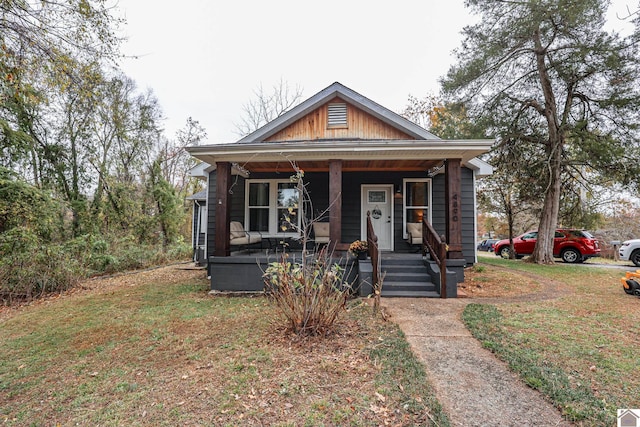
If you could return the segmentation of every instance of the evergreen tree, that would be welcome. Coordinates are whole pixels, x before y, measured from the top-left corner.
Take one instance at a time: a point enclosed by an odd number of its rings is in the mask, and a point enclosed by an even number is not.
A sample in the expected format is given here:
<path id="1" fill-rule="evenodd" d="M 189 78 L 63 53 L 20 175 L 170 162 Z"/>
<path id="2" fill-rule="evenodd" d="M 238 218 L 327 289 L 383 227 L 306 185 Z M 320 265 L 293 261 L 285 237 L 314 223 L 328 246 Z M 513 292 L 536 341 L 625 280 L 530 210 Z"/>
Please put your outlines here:
<path id="1" fill-rule="evenodd" d="M 450 102 L 463 102 L 469 109 L 470 118 L 483 121 L 497 138 L 499 148 L 508 149 L 513 144 L 526 144 L 535 157 L 524 157 L 512 168 L 541 171 L 532 187 L 543 194 L 543 208 L 540 216 L 538 241 L 532 259 L 540 264 L 553 262 L 553 238 L 558 219 L 563 185 L 575 185 L 569 181 L 578 179 L 583 186 L 596 179 L 602 184 L 604 178 L 627 184 L 640 178 L 640 154 L 638 133 L 640 98 L 638 33 L 624 38 L 603 29 L 608 0 L 467 0 L 464 4 L 480 17 L 479 23 L 464 29 L 465 40 L 457 53 L 458 60 L 443 80 L 443 89 Z"/>

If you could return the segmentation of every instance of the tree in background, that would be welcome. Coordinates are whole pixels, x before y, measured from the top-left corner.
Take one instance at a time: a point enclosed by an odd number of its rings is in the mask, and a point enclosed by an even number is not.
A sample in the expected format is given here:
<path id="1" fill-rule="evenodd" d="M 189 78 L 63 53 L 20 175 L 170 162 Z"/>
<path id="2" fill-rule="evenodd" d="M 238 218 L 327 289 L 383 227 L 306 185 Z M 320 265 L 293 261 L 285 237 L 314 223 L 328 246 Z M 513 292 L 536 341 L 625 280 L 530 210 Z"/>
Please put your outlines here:
<path id="1" fill-rule="evenodd" d="M 177 131 L 175 139 L 172 140 L 165 138 L 161 141 L 158 157 L 161 161 L 161 167 L 163 176 L 176 190 L 177 194 L 184 198 L 200 190 L 200 182 L 195 178 L 189 177 L 189 171 L 199 162 L 184 149 L 188 146 L 194 146 L 198 145 L 207 138 L 207 133 L 197 120 L 190 117 L 186 121 L 185 126 Z"/>
<path id="2" fill-rule="evenodd" d="M 541 173 L 535 180 L 544 195 L 538 230 L 539 236 L 532 260 L 541 263 L 552 263 L 553 236 L 558 220 L 563 183 L 576 189 L 578 185 L 572 182 L 579 176 L 584 187 L 598 176 L 599 183 L 615 181 L 627 184 L 638 179 L 640 154 L 638 133 L 640 99 L 638 33 L 625 38 L 603 31 L 604 17 L 608 2 L 601 0 L 553 0 L 512 2 L 504 0 L 467 0 L 465 5 L 480 17 L 479 23 L 464 29 L 465 41 L 457 52 L 458 63 L 451 68 L 442 83 L 447 99 L 467 105 L 469 117 L 485 124 L 502 145 L 528 145 L 535 158 L 522 158 L 518 166 L 520 170 L 530 168 L 532 162 Z"/>
<path id="3" fill-rule="evenodd" d="M 185 218 L 185 213 L 183 207 L 183 200 L 176 193 L 175 189 L 167 179 L 162 175 L 161 163 L 158 159 L 151 166 L 148 183 L 149 188 L 148 190 L 155 204 L 155 211 L 153 217 L 157 222 L 160 227 L 163 248 L 165 252 L 170 243 L 174 243 L 178 240 L 180 228 Z"/>
<path id="4" fill-rule="evenodd" d="M 65 1 L 53 0 L 45 2 L 21 1 L 3 1 L 0 7 L 0 101 L 0 146 L 4 166 L 20 170 L 23 174 L 31 170 L 30 180 L 40 186 L 38 154 L 42 155 L 45 148 L 32 138 L 32 125 L 36 110 L 46 104 L 52 91 L 62 92 L 71 85 L 76 86 L 76 92 L 81 94 L 84 80 L 82 75 L 90 64 L 110 61 L 116 58 L 120 41 L 113 30 L 121 22 L 111 16 L 104 0 L 75 0 Z"/>
<path id="5" fill-rule="evenodd" d="M 481 122 L 470 120 L 465 105 L 460 103 L 452 103 L 446 102 L 442 99 L 433 95 L 428 95 L 422 99 L 409 95 L 408 104 L 400 115 L 428 130 L 439 137 L 445 139 L 463 139 L 486 138 L 485 126 Z"/>
<path id="6" fill-rule="evenodd" d="M 251 100 L 243 106 L 243 114 L 241 118 L 241 122 L 235 124 L 237 134 L 243 137 L 253 132 L 269 122 L 273 120 L 300 103 L 303 91 L 297 84 L 293 89 L 285 82 L 281 79 L 276 85 L 274 85 L 271 92 L 265 91 L 261 85 L 254 92 L 255 98 Z"/>
<path id="7" fill-rule="evenodd" d="M 207 134 L 192 118 L 174 141 L 164 138 L 161 124 L 164 117 L 153 91 L 138 91 L 135 82 L 115 68 L 120 40 L 114 34 L 120 21 L 110 15 L 111 9 L 106 0 L 53 0 L 44 2 L 24 1 L 0 1 L 0 299 L 30 297 L 36 292 L 63 289 L 84 274 L 141 267 L 168 259 L 174 254 L 187 254 L 179 234 L 182 221 L 186 223 L 183 201 L 189 182 L 187 175 L 191 160 L 183 150 L 184 145 L 199 142 Z"/>

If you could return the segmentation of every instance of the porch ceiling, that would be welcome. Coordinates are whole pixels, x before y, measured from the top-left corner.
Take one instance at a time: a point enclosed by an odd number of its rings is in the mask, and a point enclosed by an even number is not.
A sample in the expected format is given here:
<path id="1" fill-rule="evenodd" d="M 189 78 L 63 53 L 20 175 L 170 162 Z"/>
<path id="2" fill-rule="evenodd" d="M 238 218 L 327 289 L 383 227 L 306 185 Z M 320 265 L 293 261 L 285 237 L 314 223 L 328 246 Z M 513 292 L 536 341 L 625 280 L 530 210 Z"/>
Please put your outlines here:
<path id="1" fill-rule="evenodd" d="M 290 161 L 294 161 L 305 170 L 328 171 L 328 161 L 334 159 L 343 159 L 343 170 L 426 170 L 444 159 L 453 158 L 466 162 L 477 156 L 486 152 L 491 148 L 494 140 L 401 140 L 357 141 L 305 141 L 270 143 L 244 143 L 222 144 L 188 147 L 187 150 L 194 156 L 213 166 L 216 162 L 227 162 L 236 163 L 251 171 L 272 171 L 278 168 L 286 168 Z"/>
<path id="2" fill-rule="evenodd" d="M 347 160 L 342 163 L 342 172 L 367 171 L 425 171 L 442 163 L 442 160 Z M 293 172 L 293 168 L 290 162 L 285 159 L 277 162 L 263 162 L 259 161 L 242 164 L 242 167 L 250 172 Z M 295 164 L 306 172 L 329 172 L 329 163 L 326 161 L 299 161 Z"/>

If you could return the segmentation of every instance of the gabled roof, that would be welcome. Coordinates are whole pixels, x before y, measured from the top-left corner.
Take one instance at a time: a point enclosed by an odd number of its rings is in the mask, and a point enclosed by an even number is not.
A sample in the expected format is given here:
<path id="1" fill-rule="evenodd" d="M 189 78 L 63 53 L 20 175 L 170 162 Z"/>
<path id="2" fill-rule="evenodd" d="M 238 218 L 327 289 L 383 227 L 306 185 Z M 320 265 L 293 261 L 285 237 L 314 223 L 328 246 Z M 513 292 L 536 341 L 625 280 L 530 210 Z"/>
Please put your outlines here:
<path id="1" fill-rule="evenodd" d="M 329 101 L 337 97 L 357 107 L 387 124 L 408 134 L 417 139 L 424 140 L 440 140 L 440 138 L 396 113 L 365 97 L 338 82 L 335 82 L 315 95 L 285 113 L 252 133 L 236 142 L 241 143 L 261 142 L 288 126 Z"/>
<path id="2" fill-rule="evenodd" d="M 490 150 L 494 140 L 443 140 L 421 127 L 337 82 L 235 143 L 205 145 L 185 147 L 191 155 L 211 165 L 221 162 L 231 162 L 234 172 L 242 174 L 253 171 L 268 171 L 282 163 L 296 162 L 306 170 L 324 171 L 331 159 L 343 159 L 345 170 L 401 170 L 426 170 L 435 163 L 448 158 L 457 159 L 480 175 L 490 174 L 492 169 L 489 165 L 474 158 Z M 350 136 L 322 139 L 300 139 L 272 141 L 268 139 L 298 122 L 303 122 L 305 117 L 322 108 L 337 97 L 385 126 L 397 130 L 401 138 L 385 136 L 381 138 L 371 139 Z M 216 166 L 207 167 L 203 172 L 211 172 Z"/>

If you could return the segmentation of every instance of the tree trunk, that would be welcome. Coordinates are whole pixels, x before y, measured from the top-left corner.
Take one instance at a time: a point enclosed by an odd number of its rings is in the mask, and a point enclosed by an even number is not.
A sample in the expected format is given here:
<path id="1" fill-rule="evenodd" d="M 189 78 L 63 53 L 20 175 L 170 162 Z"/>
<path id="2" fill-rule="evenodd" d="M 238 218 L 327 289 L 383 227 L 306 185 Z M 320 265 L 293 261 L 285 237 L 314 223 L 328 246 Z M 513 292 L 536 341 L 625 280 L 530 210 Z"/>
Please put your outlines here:
<path id="1" fill-rule="evenodd" d="M 562 153 L 564 145 L 564 137 L 560 128 L 558 117 L 556 100 L 545 60 L 547 53 L 541 42 L 539 29 L 533 35 L 538 74 L 545 102 L 543 114 L 547 122 L 548 129 L 547 162 L 549 182 L 545 194 L 543 209 L 538 229 L 537 242 L 530 260 L 536 263 L 545 264 L 554 263 L 553 248 L 555 232 L 559 210 L 561 184 L 560 179 L 562 164 Z"/>
<path id="2" fill-rule="evenodd" d="M 549 164 L 550 171 L 550 181 L 545 196 L 542 215 L 539 222 L 537 241 L 531 259 L 534 262 L 541 264 L 547 264 L 554 263 L 553 251 L 555 232 L 559 210 L 561 185 L 560 175 L 561 169 L 561 144 L 551 153 L 552 159 Z"/>

